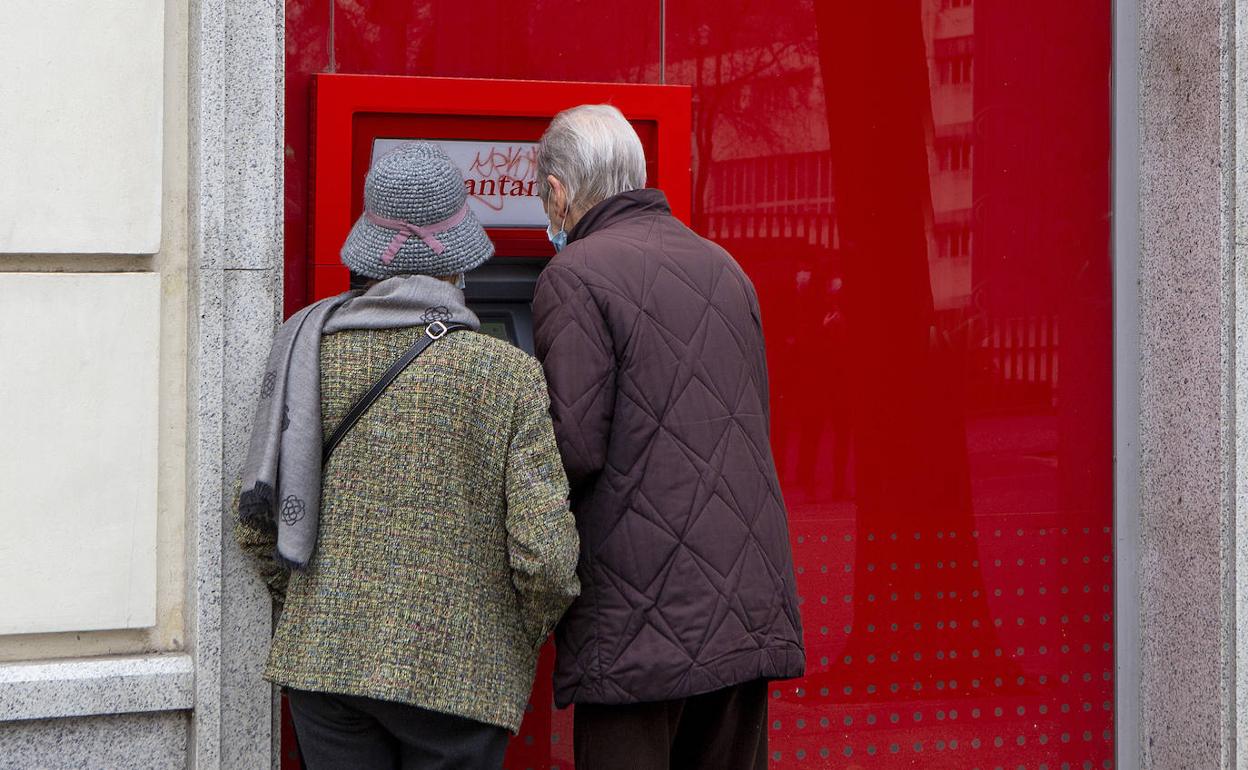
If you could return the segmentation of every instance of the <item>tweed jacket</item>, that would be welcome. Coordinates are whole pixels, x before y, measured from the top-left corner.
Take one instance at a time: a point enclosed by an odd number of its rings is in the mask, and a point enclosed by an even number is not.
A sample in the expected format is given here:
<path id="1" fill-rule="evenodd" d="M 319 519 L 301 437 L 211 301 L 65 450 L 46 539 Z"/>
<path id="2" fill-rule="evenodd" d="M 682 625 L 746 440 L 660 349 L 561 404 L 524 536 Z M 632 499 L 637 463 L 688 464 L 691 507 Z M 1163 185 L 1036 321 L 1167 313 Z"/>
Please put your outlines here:
<path id="1" fill-rule="evenodd" d="M 456 332 L 435 343 L 392 384 L 344 438 L 324 469 L 319 540 L 308 569 L 287 574 L 274 560 L 274 534 L 240 522 L 235 529 L 240 545 L 260 562 L 262 575 L 283 607 L 272 643 L 264 678 L 284 686 L 397 701 L 518 731 L 533 681 L 539 648 L 579 590 L 576 572 L 579 543 L 568 503 L 568 487 L 553 434 L 545 382 L 538 362 L 511 345 L 479 333 Z M 327 438 L 353 403 L 424 330 L 412 329 L 347 331 L 324 337 L 321 349 L 322 416 Z"/>

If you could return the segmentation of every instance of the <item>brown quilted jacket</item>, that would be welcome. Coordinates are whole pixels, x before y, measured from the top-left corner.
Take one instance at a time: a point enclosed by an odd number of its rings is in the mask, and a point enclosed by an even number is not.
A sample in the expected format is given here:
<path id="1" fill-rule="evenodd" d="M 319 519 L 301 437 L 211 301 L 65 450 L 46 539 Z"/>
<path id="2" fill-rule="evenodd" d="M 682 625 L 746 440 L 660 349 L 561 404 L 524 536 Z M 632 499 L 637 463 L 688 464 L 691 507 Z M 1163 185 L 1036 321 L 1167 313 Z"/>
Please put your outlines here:
<path id="1" fill-rule="evenodd" d="M 536 346 L 549 384 L 556 435 L 573 490 L 573 510 L 581 537 L 580 576 L 583 592 L 558 627 L 555 683 L 557 703 L 628 703 L 682 698 L 753 680 L 793 678 L 804 674 L 804 650 L 785 509 L 769 443 L 768 379 L 758 302 L 751 282 L 729 254 L 674 219 L 661 191 L 640 190 L 613 197 L 591 209 L 570 233 L 569 244 L 541 275 L 534 304 Z"/>

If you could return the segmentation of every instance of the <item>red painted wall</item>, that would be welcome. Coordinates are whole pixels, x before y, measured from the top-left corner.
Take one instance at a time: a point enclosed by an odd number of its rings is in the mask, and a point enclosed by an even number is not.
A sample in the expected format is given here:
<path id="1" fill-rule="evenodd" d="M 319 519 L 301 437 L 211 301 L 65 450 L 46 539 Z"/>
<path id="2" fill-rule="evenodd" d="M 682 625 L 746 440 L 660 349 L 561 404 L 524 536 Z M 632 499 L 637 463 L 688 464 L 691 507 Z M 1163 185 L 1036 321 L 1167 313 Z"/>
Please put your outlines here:
<path id="1" fill-rule="evenodd" d="M 694 88 L 694 227 L 728 247 L 755 280 L 762 298 L 772 371 L 773 441 L 788 502 L 811 663 L 807 679 L 774 686 L 770 732 L 775 768 L 1110 768 L 1113 755 L 1111 348 L 1109 217 L 1111 3 L 1107 0 L 792 0 L 690 0 L 662 3 L 593 3 L 574 0 L 424 0 L 404 4 L 351 0 L 291 0 L 287 5 L 287 309 L 307 302 L 310 73 L 337 72 L 691 84 Z M 552 711 L 544 679 L 508 768 L 572 768 L 570 715 Z"/>

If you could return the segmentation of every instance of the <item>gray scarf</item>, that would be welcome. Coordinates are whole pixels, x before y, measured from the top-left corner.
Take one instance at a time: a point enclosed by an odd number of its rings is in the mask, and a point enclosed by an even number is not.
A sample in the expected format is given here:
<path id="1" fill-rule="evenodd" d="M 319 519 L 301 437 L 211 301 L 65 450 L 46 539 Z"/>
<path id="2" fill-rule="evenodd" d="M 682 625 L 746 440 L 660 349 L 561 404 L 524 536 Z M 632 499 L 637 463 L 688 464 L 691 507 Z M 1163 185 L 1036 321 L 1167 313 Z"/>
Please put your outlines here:
<path id="1" fill-rule="evenodd" d="M 322 422 L 320 382 L 320 349 L 322 336 L 345 330 L 388 329 L 425 325 L 437 321 L 462 324 L 478 330 L 479 318 L 466 307 L 462 291 L 444 281 L 427 276 L 407 275 L 387 279 L 364 292 L 352 291 L 314 303 L 292 316 L 276 333 L 261 386 L 259 402 L 242 479 L 239 516 L 245 522 L 277 531 L 277 559 L 296 570 L 307 566 L 317 541 L 322 471 L 322 450 L 325 431 Z"/>

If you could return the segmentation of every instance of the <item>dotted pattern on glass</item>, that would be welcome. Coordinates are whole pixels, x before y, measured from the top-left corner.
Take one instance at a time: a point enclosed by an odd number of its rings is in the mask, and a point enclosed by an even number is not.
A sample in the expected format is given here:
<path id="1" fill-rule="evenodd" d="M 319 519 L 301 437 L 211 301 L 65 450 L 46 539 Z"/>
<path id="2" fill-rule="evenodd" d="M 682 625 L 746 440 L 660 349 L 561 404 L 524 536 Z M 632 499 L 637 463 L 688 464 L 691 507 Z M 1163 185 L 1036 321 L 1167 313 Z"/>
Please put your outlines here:
<path id="1" fill-rule="evenodd" d="M 1010 768 L 1104 768 L 1112 766 L 1112 639 L 1111 538 L 1109 528 L 1072 527 L 1028 517 L 986 516 L 970 531 L 855 532 L 852 518 L 836 529 L 822 523 L 798 522 L 795 542 L 803 611 L 808 619 L 809 675 L 801 682 L 773 684 L 770 725 L 772 766 Z"/>

